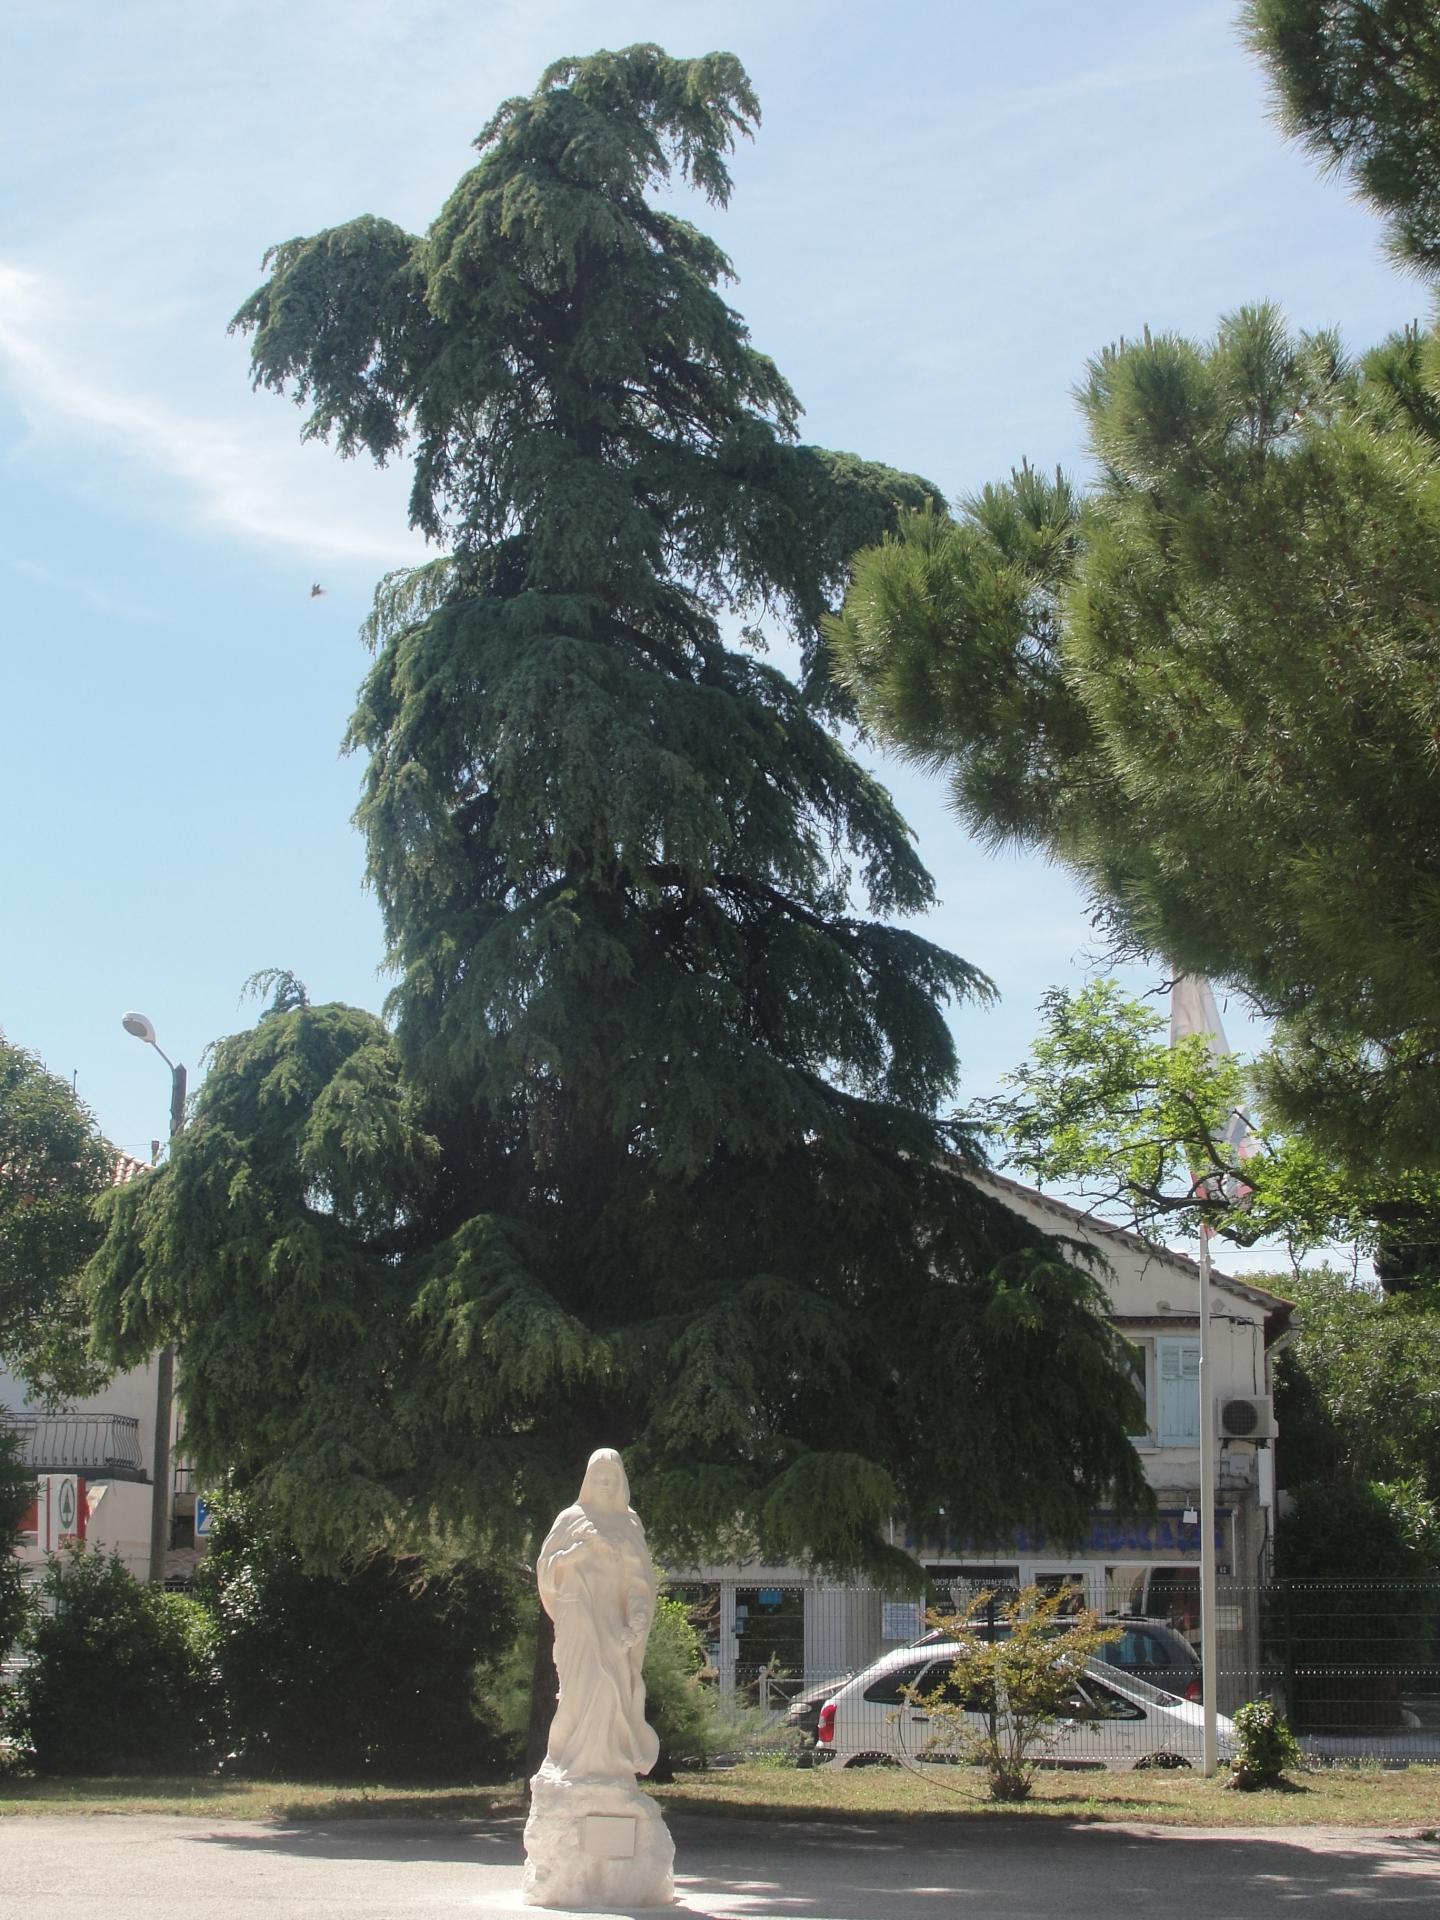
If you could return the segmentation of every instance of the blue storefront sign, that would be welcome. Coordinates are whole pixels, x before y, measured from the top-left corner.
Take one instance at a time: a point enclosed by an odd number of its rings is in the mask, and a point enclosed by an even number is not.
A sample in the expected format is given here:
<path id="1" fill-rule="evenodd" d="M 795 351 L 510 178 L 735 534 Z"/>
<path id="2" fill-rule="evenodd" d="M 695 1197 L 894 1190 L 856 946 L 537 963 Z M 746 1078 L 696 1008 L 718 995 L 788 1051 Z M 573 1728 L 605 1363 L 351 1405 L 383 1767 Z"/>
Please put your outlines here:
<path id="1" fill-rule="evenodd" d="M 1054 1542 L 1040 1532 L 1018 1528 L 1012 1540 L 999 1546 L 982 1547 L 974 1543 L 931 1537 L 923 1540 L 908 1532 L 903 1545 L 922 1560 L 935 1557 L 983 1560 L 997 1556 L 1036 1558 L 1068 1557 L 1075 1554 L 1151 1556 L 1170 1559 L 1200 1558 L 1200 1532 L 1198 1521 L 1189 1521 L 1178 1507 L 1141 1519 L 1124 1519 L 1103 1513 L 1092 1515 L 1089 1533 L 1079 1542 Z M 1217 1553 L 1225 1550 L 1230 1509 L 1217 1510 L 1214 1542 Z"/>

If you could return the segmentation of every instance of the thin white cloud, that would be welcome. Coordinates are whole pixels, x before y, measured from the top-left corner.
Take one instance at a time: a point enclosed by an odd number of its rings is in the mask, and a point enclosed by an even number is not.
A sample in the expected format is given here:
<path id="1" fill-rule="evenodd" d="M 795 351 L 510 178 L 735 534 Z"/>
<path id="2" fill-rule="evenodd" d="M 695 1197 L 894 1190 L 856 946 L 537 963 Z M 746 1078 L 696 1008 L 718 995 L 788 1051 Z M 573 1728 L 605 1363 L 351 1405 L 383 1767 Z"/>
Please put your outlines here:
<path id="1" fill-rule="evenodd" d="M 174 617 L 155 607 L 118 599 L 112 594 L 97 587 L 87 580 L 60 573 L 31 559 L 5 556 L 0 563 L 46 587 L 74 597 L 93 610 L 110 618 L 151 625 L 176 625 Z"/>
<path id="2" fill-rule="evenodd" d="M 0 260 L 0 372 L 11 388 L 34 441 L 42 445 L 62 437 L 87 442 L 177 488 L 197 520 L 259 545 L 304 552 L 315 563 L 354 561 L 391 567 L 424 558 L 424 542 L 405 531 L 403 498 L 394 484 L 379 484 L 359 467 L 345 467 L 292 439 L 282 442 L 258 420 L 255 427 L 184 411 L 149 392 L 109 382 L 94 370 L 83 342 L 86 316 L 55 279 Z M 174 497 L 166 490 L 163 505 L 170 512 Z"/>

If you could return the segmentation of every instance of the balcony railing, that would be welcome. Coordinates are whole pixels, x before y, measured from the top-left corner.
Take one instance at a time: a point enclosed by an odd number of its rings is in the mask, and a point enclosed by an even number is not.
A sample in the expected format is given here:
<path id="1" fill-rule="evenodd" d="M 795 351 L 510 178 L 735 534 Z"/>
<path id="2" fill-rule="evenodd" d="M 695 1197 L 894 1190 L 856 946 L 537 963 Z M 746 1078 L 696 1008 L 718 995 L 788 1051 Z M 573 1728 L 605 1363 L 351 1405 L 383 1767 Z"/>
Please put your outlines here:
<path id="1" fill-rule="evenodd" d="M 104 1479 L 143 1482 L 147 1477 L 141 1455 L 138 1418 L 101 1413 L 17 1414 L 0 1413 L 0 1423 L 20 1436 L 22 1464 L 34 1473 L 70 1473 L 96 1480 Z"/>

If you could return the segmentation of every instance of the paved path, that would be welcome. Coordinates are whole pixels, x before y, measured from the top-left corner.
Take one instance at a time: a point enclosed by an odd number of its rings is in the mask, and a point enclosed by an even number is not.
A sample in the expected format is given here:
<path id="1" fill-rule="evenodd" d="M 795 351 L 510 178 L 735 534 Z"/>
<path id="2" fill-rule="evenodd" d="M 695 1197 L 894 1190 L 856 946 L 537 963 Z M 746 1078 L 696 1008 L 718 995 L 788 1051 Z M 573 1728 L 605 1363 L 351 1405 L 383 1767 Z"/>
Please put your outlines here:
<path id="1" fill-rule="evenodd" d="M 681 1920 L 686 1912 L 719 1920 L 999 1920 L 1168 1920 L 1266 1920 L 1304 1906 L 1306 1920 L 1357 1913 L 1433 1918 L 1440 1910 L 1440 1844 L 1337 1830 L 1295 1829 L 1246 1833 L 1084 1826 L 997 1819 L 949 1826 L 795 1824 L 677 1815 L 670 1822 L 676 1838 Z M 144 1815 L 0 1818 L 0 1915 L 5 1920 L 392 1920 L 496 1920 L 520 1910 L 521 1823 L 518 1818 L 479 1823 L 352 1820 L 331 1825 L 278 1826 Z"/>

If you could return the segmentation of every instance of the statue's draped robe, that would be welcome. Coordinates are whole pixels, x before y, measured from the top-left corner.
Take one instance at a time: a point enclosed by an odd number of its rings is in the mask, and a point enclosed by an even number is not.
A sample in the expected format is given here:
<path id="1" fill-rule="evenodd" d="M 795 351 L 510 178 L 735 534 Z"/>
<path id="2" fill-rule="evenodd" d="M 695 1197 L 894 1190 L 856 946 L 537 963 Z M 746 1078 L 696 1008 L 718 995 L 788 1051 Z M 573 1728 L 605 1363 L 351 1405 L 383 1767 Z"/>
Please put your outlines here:
<path id="1" fill-rule="evenodd" d="M 545 1540 L 537 1564 L 538 1591 L 555 1628 L 555 1662 L 561 1685 L 547 1748 L 547 1762 L 570 1779 L 603 1779 L 648 1774 L 658 1756 L 658 1737 L 645 1721 L 642 1670 L 645 1642 L 654 1609 L 655 1575 L 640 1521 L 627 1506 L 616 1512 L 585 1504 L 583 1500 L 559 1513 Z"/>

